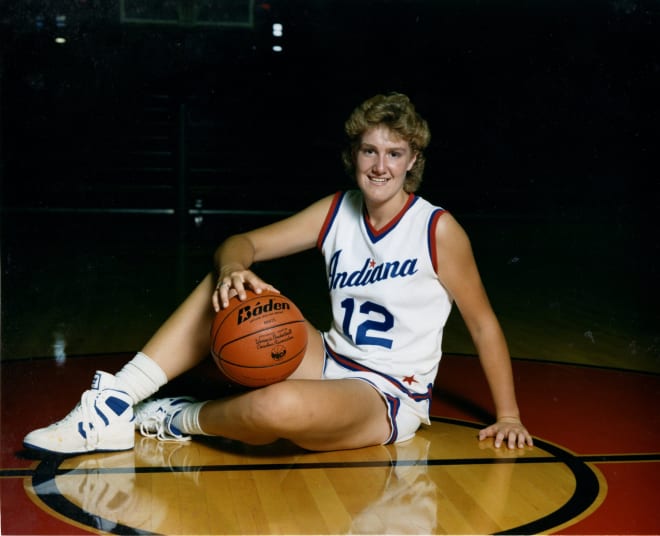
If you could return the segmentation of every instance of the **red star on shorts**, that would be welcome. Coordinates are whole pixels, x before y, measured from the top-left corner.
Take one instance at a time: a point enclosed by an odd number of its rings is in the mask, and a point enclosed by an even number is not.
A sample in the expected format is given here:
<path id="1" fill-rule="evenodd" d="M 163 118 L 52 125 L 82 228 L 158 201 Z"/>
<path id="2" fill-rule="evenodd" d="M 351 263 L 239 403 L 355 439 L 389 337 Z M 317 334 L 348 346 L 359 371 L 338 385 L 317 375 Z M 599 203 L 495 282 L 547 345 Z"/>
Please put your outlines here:
<path id="1" fill-rule="evenodd" d="M 412 383 L 417 383 L 417 381 L 414 377 L 414 375 L 410 375 L 412 376 L 405 376 L 403 379 L 404 382 L 410 384 L 408 385 L 412 385 Z"/>

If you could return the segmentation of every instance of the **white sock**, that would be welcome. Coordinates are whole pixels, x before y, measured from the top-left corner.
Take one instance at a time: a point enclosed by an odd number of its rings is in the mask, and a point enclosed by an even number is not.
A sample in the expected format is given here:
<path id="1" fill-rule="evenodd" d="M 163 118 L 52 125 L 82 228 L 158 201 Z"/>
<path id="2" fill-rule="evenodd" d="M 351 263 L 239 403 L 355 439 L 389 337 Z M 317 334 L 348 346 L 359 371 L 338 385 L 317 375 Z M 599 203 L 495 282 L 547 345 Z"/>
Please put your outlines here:
<path id="1" fill-rule="evenodd" d="M 125 364 L 121 370 L 114 375 L 120 383 L 119 387 L 123 390 L 128 393 L 136 404 L 147 398 L 159 390 L 168 380 L 165 373 L 158 364 L 142 352 L 138 352 L 132 360 Z"/>
<path id="2" fill-rule="evenodd" d="M 199 414 L 201 409 L 208 401 L 186 404 L 182 410 L 173 417 L 172 424 L 184 434 L 197 435 L 211 435 L 205 433 L 201 428 L 199 424 Z"/>

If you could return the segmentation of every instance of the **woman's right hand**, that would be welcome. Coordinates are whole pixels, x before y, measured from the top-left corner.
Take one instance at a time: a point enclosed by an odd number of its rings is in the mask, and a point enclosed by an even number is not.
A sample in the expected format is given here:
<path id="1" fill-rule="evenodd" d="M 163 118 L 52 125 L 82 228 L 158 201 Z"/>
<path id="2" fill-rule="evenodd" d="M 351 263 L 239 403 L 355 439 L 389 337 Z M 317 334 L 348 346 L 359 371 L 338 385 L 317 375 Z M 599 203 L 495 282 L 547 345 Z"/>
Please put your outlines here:
<path id="1" fill-rule="evenodd" d="M 218 277 L 217 283 L 212 296 L 212 303 L 215 311 L 218 312 L 222 308 L 226 308 L 229 304 L 229 300 L 236 295 L 241 300 L 247 299 L 246 289 L 249 289 L 258 294 L 264 291 L 269 291 L 279 293 L 279 290 L 264 281 L 252 271 L 247 269 L 241 269 L 223 273 Z"/>

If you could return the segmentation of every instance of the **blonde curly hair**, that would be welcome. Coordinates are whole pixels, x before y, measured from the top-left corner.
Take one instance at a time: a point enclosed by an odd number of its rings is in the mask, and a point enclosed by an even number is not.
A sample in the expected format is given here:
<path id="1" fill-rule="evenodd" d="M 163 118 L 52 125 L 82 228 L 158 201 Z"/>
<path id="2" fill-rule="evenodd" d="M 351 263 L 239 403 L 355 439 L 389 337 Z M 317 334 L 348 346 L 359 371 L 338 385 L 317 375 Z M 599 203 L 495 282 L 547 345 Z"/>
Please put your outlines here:
<path id="1" fill-rule="evenodd" d="M 414 106 L 408 97 L 403 94 L 394 92 L 386 95 L 379 94 L 368 99 L 354 109 L 344 125 L 345 133 L 348 139 L 348 144 L 342 152 L 342 159 L 346 172 L 355 179 L 356 167 L 356 155 L 361 143 L 362 136 L 367 130 L 380 125 L 384 125 L 408 143 L 417 158 L 413 166 L 407 173 L 404 183 L 404 190 L 408 193 L 416 192 L 422 181 L 425 159 L 423 152 L 430 142 L 430 130 L 427 123 L 416 111 Z"/>

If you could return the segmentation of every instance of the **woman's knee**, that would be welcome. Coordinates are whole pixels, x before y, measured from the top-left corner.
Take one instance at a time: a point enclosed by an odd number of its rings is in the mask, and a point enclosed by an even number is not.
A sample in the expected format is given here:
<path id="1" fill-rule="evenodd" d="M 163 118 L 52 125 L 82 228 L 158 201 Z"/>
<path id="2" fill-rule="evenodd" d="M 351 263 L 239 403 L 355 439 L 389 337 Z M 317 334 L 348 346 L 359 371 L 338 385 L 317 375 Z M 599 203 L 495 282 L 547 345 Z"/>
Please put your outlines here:
<path id="1" fill-rule="evenodd" d="M 254 426 L 264 428 L 280 434 L 298 428 L 304 424 L 304 398 L 296 387 L 295 382 L 279 382 L 253 392 L 252 397 L 249 417 Z"/>

